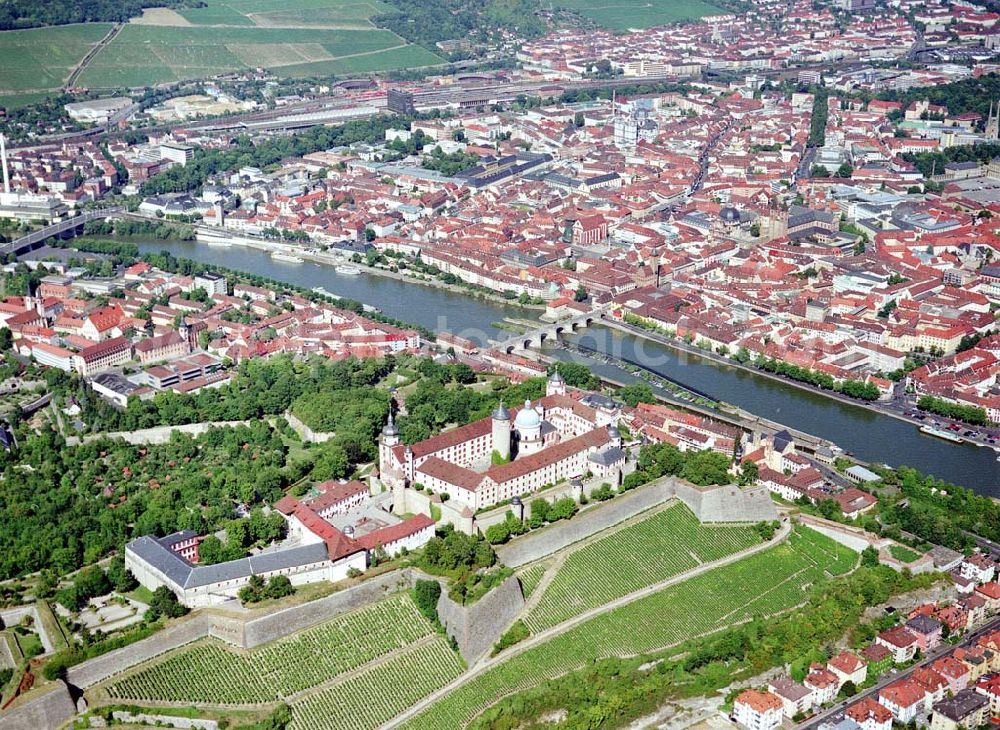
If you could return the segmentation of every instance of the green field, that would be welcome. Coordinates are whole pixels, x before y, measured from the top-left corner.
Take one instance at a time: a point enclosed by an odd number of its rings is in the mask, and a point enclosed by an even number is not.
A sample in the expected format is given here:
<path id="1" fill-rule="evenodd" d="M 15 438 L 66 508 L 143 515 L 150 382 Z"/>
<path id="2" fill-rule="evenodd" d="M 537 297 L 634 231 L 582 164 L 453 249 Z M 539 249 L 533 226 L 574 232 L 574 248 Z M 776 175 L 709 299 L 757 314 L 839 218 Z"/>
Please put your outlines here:
<path id="1" fill-rule="evenodd" d="M 683 504 L 677 503 L 583 547 L 568 556 L 525 621 L 529 628 L 535 633 L 573 617 L 583 611 L 600 606 L 634 591 L 758 544 L 760 539 L 750 526 L 717 526 L 701 525 L 696 516 Z"/>
<path id="2" fill-rule="evenodd" d="M 436 65 L 441 63 L 441 58 L 421 47 L 414 44 L 369 54 L 343 57 L 336 60 L 280 67 L 277 71 L 283 76 L 294 77 L 332 74 L 339 75 L 351 75 Z"/>
<path id="3" fill-rule="evenodd" d="M 726 566 L 708 572 L 657 593 L 601 615 L 547 641 L 526 650 L 475 677 L 417 715 L 404 726 L 409 730 L 442 730 L 462 727 L 486 708 L 502 698 L 582 666 L 595 659 L 617 656 L 634 656 L 656 651 L 756 616 L 765 616 L 785 611 L 806 601 L 808 587 L 830 575 L 842 574 L 857 565 L 857 555 L 816 532 L 799 527 L 787 542 Z"/>
<path id="4" fill-rule="evenodd" d="M 10 93 L 23 95 L 27 92 L 38 92 L 61 87 L 70 74 L 73 67 L 86 55 L 87 51 L 107 34 L 111 27 L 107 24 L 85 24 L 0 32 L 0 95 Z"/>
<path id="5" fill-rule="evenodd" d="M 294 76 L 340 72 L 360 72 L 437 63 L 441 59 L 425 50 L 408 46 L 396 35 L 386 30 L 338 30 L 314 28 L 202 27 L 127 25 L 111 43 L 96 56 L 81 76 L 81 84 L 97 88 L 146 85 L 214 75 L 247 68 L 264 67 L 281 74 Z"/>
<path id="6" fill-rule="evenodd" d="M 433 627 L 417 610 L 407 595 L 401 594 L 307 630 L 247 652 L 236 652 L 214 639 L 204 640 L 179 650 L 108 685 L 107 694 L 115 700 L 190 702 L 212 704 L 242 704 L 275 701 L 318 685 L 434 634 Z"/>
<path id="7" fill-rule="evenodd" d="M 911 563 L 920 558 L 922 554 L 902 545 L 894 544 L 889 547 L 889 551 L 892 556 L 893 557 L 903 563 Z"/>
<path id="8" fill-rule="evenodd" d="M 369 20 L 371 16 L 385 11 L 389 7 L 377 0 L 357 2 L 346 2 L 342 0 L 292 0 L 278 4 L 270 0 L 224 0 L 220 2 L 209 0 L 208 7 L 183 9 L 177 12 L 194 25 L 287 26 L 305 25 L 338 28 L 369 28 L 374 27 Z"/>
<path id="9" fill-rule="evenodd" d="M 701 0 L 562 0 L 559 5 L 592 20 L 598 24 L 611 30 L 622 31 L 647 28 L 672 22 L 697 19 L 708 15 L 723 14 L 727 11 Z"/>

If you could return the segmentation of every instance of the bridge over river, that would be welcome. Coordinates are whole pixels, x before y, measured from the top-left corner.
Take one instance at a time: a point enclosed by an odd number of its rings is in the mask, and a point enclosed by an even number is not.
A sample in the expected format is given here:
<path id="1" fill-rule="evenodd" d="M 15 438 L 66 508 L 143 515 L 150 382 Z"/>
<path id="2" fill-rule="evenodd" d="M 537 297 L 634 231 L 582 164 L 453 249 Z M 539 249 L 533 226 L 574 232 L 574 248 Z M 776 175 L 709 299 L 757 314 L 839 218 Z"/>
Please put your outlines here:
<path id="1" fill-rule="evenodd" d="M 502 341 L 493 341 L 495 347 L 509 354 L 521 350 L 527 350 L 533 348 L 539 348 L 544 344 L 554 344 L 563 333 L 574 332 L 589 326 L 599 320 L 603 319 L 609 308 L 608 306 L 600 306 L 586 312 L 548 324 L 544 324 L 518 335 L 512 336 Z"/>
<path id="2" fill-rule="evenodd" d="M 90 211 L 52 224 L 9 242 L 0 244 L 0 255 L 12 254 L 19 256 L 42 247 L 52 238 L 71 238 L 81 233 L 86 223 L 91 221 L 104 219 L 122 214 L 124 209 L 119 207 Z"/>

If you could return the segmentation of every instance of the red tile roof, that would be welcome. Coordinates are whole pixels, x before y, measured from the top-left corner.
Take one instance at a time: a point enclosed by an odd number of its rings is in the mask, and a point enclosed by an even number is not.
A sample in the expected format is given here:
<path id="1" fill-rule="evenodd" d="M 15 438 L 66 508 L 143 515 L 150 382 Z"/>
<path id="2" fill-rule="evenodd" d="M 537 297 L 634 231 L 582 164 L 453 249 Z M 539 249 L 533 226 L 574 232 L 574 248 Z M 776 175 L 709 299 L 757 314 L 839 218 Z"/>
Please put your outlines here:
<path id="1" fill-rule="evenodd" d="M 369 551 L 373 550 L 378 546 L 392 543 L 415 534 L 434 525 L 434 521 L 426 515 L 420 514 L 399 523 L 377 530 L 358 538 L 357 543 Z"/>
<path id="2" fill-rule="evenodd" d="M 738 696 L 734 702 L 749 705 L 755 712 L 762 713 L 772 710 L 780 710 L 784 707 L 781 699 L 769 692 L 762 692 L 752 689 L 747 689 Z"/>

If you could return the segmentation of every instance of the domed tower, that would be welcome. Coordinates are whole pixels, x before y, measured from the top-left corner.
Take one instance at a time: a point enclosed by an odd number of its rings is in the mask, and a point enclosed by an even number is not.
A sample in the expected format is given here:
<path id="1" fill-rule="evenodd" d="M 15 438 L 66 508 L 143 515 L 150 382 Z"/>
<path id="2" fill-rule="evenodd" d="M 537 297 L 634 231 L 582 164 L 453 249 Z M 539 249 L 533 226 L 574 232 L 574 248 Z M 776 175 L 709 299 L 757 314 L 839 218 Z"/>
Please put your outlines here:
<path id="1" fill-rule="evenodd" d="M 504 460 L 509 460 L 511 453 L 511 414 L 501 401 L 491 415 L 492 425 L 492 449 Z"/>
<path id="2" fill-rule="evenodd" d="M 546 396 L 559 395 L 565 395 L 566 391 L 566 384 L 557 368 L 547 382 L 546 387 Z"/>
<path id="3" fill-rule="evenodd" d="M 616 447 L 621 447 L 621 434 L 615 423 L 611 423 L 607 428 L 607 432 L 609 440 L 609 446 Z"/>
<path id="4" fill-rule="evenodd" d="M 530 401 L 526 400 L 523 408 L 519 410 L 514 422 L 514 427 L 518 437 L 518 455 L 525 455 L 537 452 L 543 448 L 543 442 L 541 432 L 541 417 L 532 405 Z"/>

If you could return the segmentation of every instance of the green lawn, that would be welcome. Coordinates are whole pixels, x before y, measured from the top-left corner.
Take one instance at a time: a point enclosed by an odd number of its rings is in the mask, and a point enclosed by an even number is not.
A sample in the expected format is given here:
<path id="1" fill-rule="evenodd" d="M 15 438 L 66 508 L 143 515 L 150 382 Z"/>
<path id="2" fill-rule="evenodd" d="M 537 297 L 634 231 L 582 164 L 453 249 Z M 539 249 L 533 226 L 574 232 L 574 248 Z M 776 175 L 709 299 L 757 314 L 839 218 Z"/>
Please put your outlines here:
<path id="1" fill-rule="evenodd" d="M 44 652 L 44 648 L 40 638 L 36 633 L 31 633 L 23 634 L 15 632 L 16 637 L 20 651 L 26 657 L 38 656 Z"/>
<path id="2" fill-rule="evenodd" d="M 389 7 L 377 0 L 363 1 L 339 0 L 290 0 L 277 4 L 269 0 L 209 0 L 208 7 L 183 9 L 178 11 L 185 19 L 196 25 L 287 26 L 309 25 L 342 28 L 373 28 L 369 20 L 372 15 L 385 11 Z"/>
<path id="3" fill-rule="evenodd" d="M 894 544 L 889 547 L 890 554 L 896 559 L 903 563 L 911 563 L 920 558 L 921 554 L 905 546 Z"/>
<path id="4" fill-rule="evenodd" d="M 96 88 L 119 86 L 138 86 L 213 75 L 250 67 L 265 67 L 283 75 L 294 76 L 375 71 L 437 63 L 441 59 L 423 49 L 406 45 L 402 39 L 387 30 L 327 29 L 317 28 L 197 27 L 128 25 L 91 63 L 81 76 L 81 83 Z"/>
<path id="5" fill-rule="evenodd" d="M 6 102 L 6 94 L 15 94 L 13 107 L 20 100 L 27 99 L 26 93 L 36 93 L 61 87 L 73 68 L 86 54 L 88 50 L 107 34 L 111 26 L 107 24 L 85 24 L 0 32 L 0 93 Z"/>
<path id="6" fill-rule="evenodd" d="M 728 12 L 701 0 L 563 0 L 558 4 L 576 12 L 611 30 L 620 31 L 647 28 L 677 21 L 692 20 L 708 15 L 722 14 Z"/>

